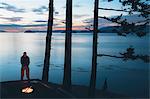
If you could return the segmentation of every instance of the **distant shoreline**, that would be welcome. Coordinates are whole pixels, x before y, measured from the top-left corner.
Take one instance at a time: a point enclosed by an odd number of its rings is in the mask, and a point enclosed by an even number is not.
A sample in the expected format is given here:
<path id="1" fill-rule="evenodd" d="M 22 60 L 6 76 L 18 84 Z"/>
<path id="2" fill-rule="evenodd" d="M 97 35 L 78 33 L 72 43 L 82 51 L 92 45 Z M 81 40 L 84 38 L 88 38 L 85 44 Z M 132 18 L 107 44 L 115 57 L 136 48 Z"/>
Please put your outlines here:
<path id="1" fill-rule="evenodd" d="M 122 28 L 119 26 L 106 26 L 108 27 L 103 27 L 99 29 L 98 33 L 116 33 L 116 31 L 118 31 Z M 25 31 L 21 31 L 24 33 L 47 33 L 47 30 L 27 30 Z M 94 31 L 90 30 L 72 30 L 72 33 L 91 33 Z M 53 30 L 53 33 L 64 33 L 67 31 L 63 30 Z M 145 32 L 149 33 L 149 25 L 147 25 L 144 29 Z M 0 33 L 10 33 L 4 30 L 0 30 Z M 18 32 L 11 32 L 14 33 L 20 33 Z"/>
<path id="2" fill-rule="evenodd" d="M 26 30 L 28 31 L 24 31 L 24 33 L 46 33 L 48 31 L 44 31 L 32 30 Z M 86 31 L 82 30 L 73 30 L 72 33 L 91 33 L 93 31 L 88 31 L 84 30 Z M 65 33 L 67 31 L 63 30 L 54 30 L 53 33 Z"/>

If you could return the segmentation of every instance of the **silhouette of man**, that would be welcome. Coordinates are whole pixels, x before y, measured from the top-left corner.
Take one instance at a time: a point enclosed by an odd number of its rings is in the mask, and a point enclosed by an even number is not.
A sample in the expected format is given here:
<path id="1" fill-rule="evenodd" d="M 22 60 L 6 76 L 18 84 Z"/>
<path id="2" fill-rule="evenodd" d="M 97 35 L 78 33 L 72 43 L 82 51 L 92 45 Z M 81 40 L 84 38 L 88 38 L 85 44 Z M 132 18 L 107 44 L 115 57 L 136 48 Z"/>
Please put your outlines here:
<path id="1" fill-rule="evenodd" d="M 23 80 L 24 74 L 25 69 L 26 71 L 26 75 L 28 79 L 29 80 L 30 80 L 29 73 L 29 67 L 30 61 L 29 57 L 28 57 L 26 52 L 24 52 L 22 57 L 21 58 L 21 65 L 22 63 L 21 72 L 21 80 Z"/>

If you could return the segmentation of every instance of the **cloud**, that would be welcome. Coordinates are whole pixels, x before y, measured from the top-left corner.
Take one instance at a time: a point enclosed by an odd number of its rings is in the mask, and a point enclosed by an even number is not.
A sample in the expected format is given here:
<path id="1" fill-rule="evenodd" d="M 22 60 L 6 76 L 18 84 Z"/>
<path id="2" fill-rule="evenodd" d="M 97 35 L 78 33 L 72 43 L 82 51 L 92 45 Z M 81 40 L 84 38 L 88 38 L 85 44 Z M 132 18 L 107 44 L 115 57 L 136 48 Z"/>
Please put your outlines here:
<path id="1" fill-rule="evenodd" d="M 23 27 L 38 27 L 47 26 L 47 24 L 32 24 L 28 25 L 20 25 Z"/>
<path id="2" fill-rule="evenodd" d="M 43 14 L 48 11 L 48 7 L 44 6 L 41 6 L 41 7 L 33 9 L 32 11 L 38 14 Z"/>
<path id="3" fill-rule="evenodd" d="M 59 12 L 57 11 L 54 12 L 55 15 L 59 15 Z"/>
<path id="4" fill-rule="evenodd" d="M 36 20 L 33 22 L 40 22 L 38 23 L 43 22 L 48 22 L 44 20 Z"/>
<path id="5" fill-rule="evenodd" d="M 23 18 L 24 17 L 10 17 L 12 18 L 4 17 L 0 17 L 2 19 L 3 19 L 13 22 L 21 21 Z"/>
<path id="6" fill-rule="evenodd" d="M 37 14 L 43 14 L 48 11 L 49 11 L 48 7 L 44 6 L 40 6 L 42 7 L 32 9 L 32 11 L 36 13 Z M 59 12 L 57 10 L 56 12 L 54 8 L 54 13 L 55 15 L 59 15 Z"/>
<path id="7" fill-rule="evenodd" d="M 82 15 L 76 15 L 78 14 L 72 16 L 75 18 L 80 18 L 90 16 L 86 14 Z"/>
<path id="8" fill-rule="evenodd" d="M 0 9 L 4 9 L 8 11 L 15 12 L 16 13 L 17 12 L 24 13 L 25 11 L 26 10 L 22 8 L 18 8 L 12 5 L 5 3 L 0 3 Z"/>
<path id="9" fill-rule="evenodd" d="M 74 4 L 73 7 L 75 8 L 79 8 L 84 6 L 79 4 L 78 4 Z M 65 6 L 61 7 L 64 9 L 67 7 Z"/>
<path id="10" fill-rule="evenodd" d="M 82 5 L 76 4 L 72 7 L 78 7 L 76 8 L 82 7 Z"/>

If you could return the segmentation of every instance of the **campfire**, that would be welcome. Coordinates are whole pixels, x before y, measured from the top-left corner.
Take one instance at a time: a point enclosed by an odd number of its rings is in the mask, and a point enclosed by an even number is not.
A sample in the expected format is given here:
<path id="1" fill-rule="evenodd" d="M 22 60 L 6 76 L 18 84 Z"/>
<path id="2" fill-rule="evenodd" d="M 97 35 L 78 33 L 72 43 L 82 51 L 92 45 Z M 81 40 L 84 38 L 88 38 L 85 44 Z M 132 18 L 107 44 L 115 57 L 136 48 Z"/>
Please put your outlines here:
<path id="1" fill-rule="evenodd" d="M 22 89 L 22 93 L 32 93 L 33 91 L 33 90 L 32 86 L 28 87 Z"/>

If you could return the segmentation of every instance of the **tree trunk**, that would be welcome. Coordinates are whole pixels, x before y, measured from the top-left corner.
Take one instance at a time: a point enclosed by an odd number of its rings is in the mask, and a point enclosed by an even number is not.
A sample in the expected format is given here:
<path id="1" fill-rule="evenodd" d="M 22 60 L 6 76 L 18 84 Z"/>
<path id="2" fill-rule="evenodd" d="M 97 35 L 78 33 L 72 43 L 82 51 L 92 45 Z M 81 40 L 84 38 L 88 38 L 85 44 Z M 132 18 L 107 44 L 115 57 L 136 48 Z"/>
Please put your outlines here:
<path id="1" fill-rule="evenodd" d="M 65 42 L 65 53 L 64 68 L 64 72 L 63 85 L 66 90 L 70 90 L 71 88 L 71 48 L 72 34 L 72 0 L 67 0 L 66 7 L 66 27 Z"/>
<path id="2" fill-rule="evenodd" d="M 94 21 L 93 36 L 93 45 L 92 60 L 92 67 L 91 74 L 90 85 L 89 92 L 89 96 L 94 96 L 95 92 L 96 82 L 96 77 L 97 63 L 97 45 L 98 31 L 98 10 L 99 0 L 95 0 L 94 9 Z"/>
<path id="3" fill-rule="evenodd" d="M 49 3 L 49 13 L 48 24 L 47 29 L 46 44 L 45 52 L 44 65 L 42 79 L 44 82 L 48 82 L 49 67 L 50 61 L 50 57 L 51 43 L 52 33 L 53 19 L 53 0 L 50 0 Z"/>

